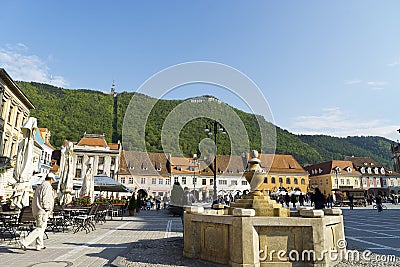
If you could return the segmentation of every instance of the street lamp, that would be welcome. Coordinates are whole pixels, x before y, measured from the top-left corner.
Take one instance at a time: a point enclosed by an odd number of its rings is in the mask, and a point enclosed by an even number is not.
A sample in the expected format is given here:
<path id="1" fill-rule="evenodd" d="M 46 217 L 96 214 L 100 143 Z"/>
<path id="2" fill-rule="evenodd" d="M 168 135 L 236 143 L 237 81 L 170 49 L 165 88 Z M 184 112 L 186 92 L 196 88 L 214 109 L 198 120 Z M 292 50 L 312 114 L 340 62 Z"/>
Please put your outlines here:
<path id="1" fill-rule="evenodd" d="M 220 132 L 223 134 L 227 134 L 226 133 L 223 127 L 220 123 L 215 120 L 214 120 L 212 124 L 213 124 L 213 128 L 209 127 L 209 125 L 206 125 L 205 131 L 209 136 L 214 135 L 214 146 L 215 144 L 214 151 L 214 162 L 212 168 L 210 164 L 210 167 L 213 172 L 214 177 L 213 186 L 213 201 L 217 200 L 217 189 L 216 176 L 217 172 L 216 168 L 217 164 L 217 136 L 218 132 Z M 220 126 L 219 131 L 218 130 L 218 126 L 219 128 Z"/>
<path id="2" fill-rule="evenodd" d="M 193 180 L 194 194 L 196 199 L 197 199 L 196 194 L 195 185 L 196 187 L 196 166 L 200 164 L 199 163 L 198 159 L 197 154 L 194 154 L 193 157 L 193 167 L 194 165 L 193 174 Z"/>

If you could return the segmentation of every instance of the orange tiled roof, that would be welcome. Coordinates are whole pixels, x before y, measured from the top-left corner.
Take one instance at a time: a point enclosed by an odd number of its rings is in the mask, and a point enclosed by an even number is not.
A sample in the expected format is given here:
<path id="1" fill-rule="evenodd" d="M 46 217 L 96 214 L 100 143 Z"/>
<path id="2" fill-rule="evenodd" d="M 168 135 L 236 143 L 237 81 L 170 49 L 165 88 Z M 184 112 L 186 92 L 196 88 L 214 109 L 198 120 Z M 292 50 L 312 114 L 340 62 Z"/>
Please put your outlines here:
<path id="1" fill-rule="evenodd" d="M 266 168 L 270 168 L 269 172 L 272 173 L 292 173 L 307 174 L 307 172 L 303 168 L 296 160 L 292 155 L 278 154 L 261 154 L 260 157 L 261 163 L 261 167 Z"/>
<path id="2" fill-rule="evenodd" d="M 316 176 L 321 175 L 332 174 L 336 173 L 335 168 L 339 167 L 342 175 L 360 175 L 360 171 L 359 173 L 354 167 L 353 169 L 353 164 L 351 161 L 345 160 L 331 160 L 333 161 L 329 161 L 312 165 L 306 166 L 305 168 L 311 176 Z"/>
<path id="3" fill-rule="evenodd" d="M 113 144 L 108 144 L 109 148 L 112 150 L 118 150 L 119 148 L 119 144 L 111 143 Z"/>
<path id="4" fill-rule="evenodd" d="M 199 171 L 198 164 L 191 158 L 175 157 L 171 157 L 171 170 L 173 174 L 188 174 L 199 173 Z"/>
<path id="5" fill-rule="evenodd" d="M 54 150 L 55 149 L 49 142 L 45 142 L 45 144 Z"/>
<path id="6" fill-rule="evenodd" d="M 80 146 L 92 146 L 107 147 L 107 143 L 105 139 L 101 137 L 83 137 L 78 143 L 77 145 Z"/>

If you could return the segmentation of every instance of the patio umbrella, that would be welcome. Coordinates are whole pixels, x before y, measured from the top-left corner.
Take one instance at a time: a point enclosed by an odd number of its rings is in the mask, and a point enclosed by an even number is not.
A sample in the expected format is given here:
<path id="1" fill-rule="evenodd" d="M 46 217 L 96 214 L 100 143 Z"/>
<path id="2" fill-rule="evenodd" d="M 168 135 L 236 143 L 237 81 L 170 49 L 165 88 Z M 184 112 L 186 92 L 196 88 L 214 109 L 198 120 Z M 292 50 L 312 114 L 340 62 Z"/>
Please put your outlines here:
<path id="1" fill-rule="evenodd" d="M 73 160 L 72 156 L 73 152 L 73 142 L 66 142 L 65 146 L 63 146 L 61 150 L 60 169 L 61 170 L 59 183 L 58 184 L 58 192 L 61 194 L 60 199 L 60 204 L 63 205 L 70 203 L 72 199 L 71 193 L 73 189 Z"/>
<path id="2" fill-rule="evenodd" d="M 31 116 L 26 123 L 21 127 L 21 129 L 23 136 L 22 140 L 19 142 L 17 156 L 13 176 L 15 182 L 13 186 L 13 194 L 11 197 L 11 208 L 17 208 L 21 209 L 26 206 L 29 206 L 29 195 L 32 191 L 32 187 L 29 181 L 33 174 L 34 169 L 33 162 L 34 136 L 35 132 L 37 129 L 37 119 Z"/>
<path id="3" fill-rule="evenodd" d="M 80 192 L 80 197 L 89 196 L 91 200 L 91 203 L 93 203 L 94 199 L 94 185 L 93 168 L 92 170 L 93 162 L 93 157 L 90 157 L 88 161 L 85 163 L 87 166 L 87 171 L 85 175 L 83 180 L 82 185 Z"/>
<path id="4" fill-rule="evenodd" d="M 94 176 L 94 190 L 97 191 L 116 192 L 125 192 L 132 193 L 132 190 L 128 188 L 122 184 L 108 176 L 104 174 L 102 174 Z"/>

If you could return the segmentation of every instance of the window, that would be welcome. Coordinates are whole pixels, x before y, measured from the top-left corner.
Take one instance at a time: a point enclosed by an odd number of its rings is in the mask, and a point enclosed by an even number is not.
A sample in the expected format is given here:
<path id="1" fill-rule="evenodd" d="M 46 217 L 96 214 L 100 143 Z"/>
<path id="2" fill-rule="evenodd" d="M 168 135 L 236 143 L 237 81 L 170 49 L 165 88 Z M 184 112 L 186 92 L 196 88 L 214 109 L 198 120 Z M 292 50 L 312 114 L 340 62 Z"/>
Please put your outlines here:
<path id="1" fill-rule="evenodd" d="M 283 183 L 283 178 L 281 177 L 279 177 L 279 180 L 278 180 L 280 184 Z"/>
<path id="2" fill-rule="evenodd" d="M 99 157 L 98 160 L 98 164 L 100 165 L 104 164 L 104 157 Z"/>
<path id="3" fill-rule="evenodd" d="M 296 178 L 294 178 L 294 184 L 298 185 L 296 184 L 298 184 L 298 179 Z"/>
<path id="4" fill-rule="evenodd" d="M 214 179 L 210 179 L 210 185 L 213 185 L 214 181 Z"/>
<path id="5" fill-rule="evenodd" d="M 157 180 L 156 178 L 152 178 L 152 184 L 156 184 Z"/>
<path id="6" fill-rule="evenodd" d="M 337 178 L 334 180 L 335 182 L 336 187 L 338 184 L 338 179 Z"/>
<path id="7" fill-rule="evenodd" d="M 103 170 L 99 169 L 97 170 L 97 174 L 103 174 Z"/>
<path id="8" fill-rule="evenodd" d="M 12 116 L 14 107 L 12 106 L 10 106 L 9 114 L 8 119 L 8 123 L 11 124 L 13 123 L 11 123 L 12 121 Z"/>
<path id="9" fill-rule="evenodd" d="M 182 177 L 182 184 L 186 185 L 186 177 Z"/>
<path id="10" fill-rule="evenodd" d="M 197 182 L 197 178 L 195 177 L 193 177 L 193 184 L 196 184 Z"/>
<path id="11" fill-rule="evenodd" d="M 365 178 L 362 178 L 363 184 L 365 187 L 367 184 L 367 182 Z"/>
<path id="12" fill-rule="evenodd" d="M 290 178 L 286 178 L 286 184 L 290 184 L 291 183 Z"/>
<path id="13" fill-rule="evenodd" d="M 126 180 L 125 177 L 121 177 L 121 181 L 119 181 L 123 184 L 125 184 Z"/>
<path id="14" fill-rule="evenodd" d="M 83 156 L 77 156 L 77 163 L 76 161 L 77 165 L 81 165 L 82 164 Z"/>
<path id="15" fill-rule="evenodd" d="M 343 185 L 344 185 L 344 179 L 340 179 L 340 184 Z"/>
<path id="16" fill-rule="evenodd" d="M 327 177 L 326 181 L 326 185 L 329 185 L 329 179 Z"/>
<path id="17" fill-rule="evenodd" d="M 355 185 L 358 186 L 358 181 L 357 178 L 354 182 Z"/>
<path id="18" fill-rule="evenodd" d="M 202 179 L 202 185 L 207 185 L 206 180 L 207 179 Z"/>
<path id="19" fill-rule="evenodd" d="M 242 181 L 242 185 L 247 185 L 247 181 Z"/>
<path id="20" fill-rule="evenodd" d="M 349 185 L 350 185 L 350 179 L 346 179 L 346 184 Z"/>
<path id="21" fill-rule="evenodd" d="M 174 177 L 174 183 L 180 182 L 179 181 L 178 177 Z"/>
<path id="22" fill-rule="evenodd" d="M 116 159 L 115 157 L 111 157 L 111 165 L 115 165 Z"/>
<path id="23" fill-rule="evenodd" d="M 305 179 L 303 179 L 305 178 L 301 179 L 301 184 L 304 185 L 305 185 Z"/>
<path id="24" fill-rule="evenodd" d="M 166 180 L 166 185 L 170 185 L 171 184 L 171 180 L 172 179 L 168 178 Z"/>
<path id="25" fill-rule="evenodd" d="M 237 185 L 237 181 L 231 181 L 231 186 L 233 186 Z"/>
<path id="26" fill-rule="evenodd" d="M 264 177 L 264 183 L 268 183 L 268 178 L 266 177 Z"/>
<path id="27" fill-rule="evenodd" d="M 275 178 L 276 177 L 272 177 L 271 179 L 271 183 L 275 184 L 276 183 Z"/>
<path id="28" fill-rule="evenodd" d="M 163 184 L 163 178 L 159 178 L 159 184 Z"/>
<path id="29" fill-rule="evenodd" d="M 322 179 L 320 179 L 320 186 L 322 186 L 323 182 L 322 183 Z"/>
<path id="30" fill-rule="evenodd" d="M 146 184 L 146 178 L 142 177 L 140 180 L 141 185 L 142 184 Z"/>
<path id="31" fill-rule="evenodd" d="M 129 177 L 129 182 L 128 180 L 129 184 L 133 184 L 134 182 L 134 178 L 133 177 Z"/>
<path id="32" fill-rule="evenodd" d="M 227 180 L 221 179 L 219 181 L 219 185 L 227 185 Z"/>
<path id="33" fill-rule="evenodd" d="M 76 169 L 75 178 L 81 178 L 81 170 L 80 169 Z"/>

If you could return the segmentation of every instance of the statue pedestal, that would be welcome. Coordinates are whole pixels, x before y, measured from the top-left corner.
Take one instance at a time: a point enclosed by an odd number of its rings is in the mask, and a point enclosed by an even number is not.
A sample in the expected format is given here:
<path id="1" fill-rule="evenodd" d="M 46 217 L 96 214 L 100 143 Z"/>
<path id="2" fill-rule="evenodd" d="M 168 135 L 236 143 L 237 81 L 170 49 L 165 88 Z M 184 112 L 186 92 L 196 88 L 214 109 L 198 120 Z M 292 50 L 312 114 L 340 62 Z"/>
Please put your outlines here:
<path id="1" fill-rule="evenodd" d="M 290 217 L 290 209 L 282 207 L 282 205 L 273 200 L 270 199 L 269 196 L 257 195 L 248 195 L 241 199 L 239 199 L 229 205 L 228 214 L 233 215 L 233 208 L 254 209 L 255 211 L 255 216 L 269 216 L 286 217 Z"/>

